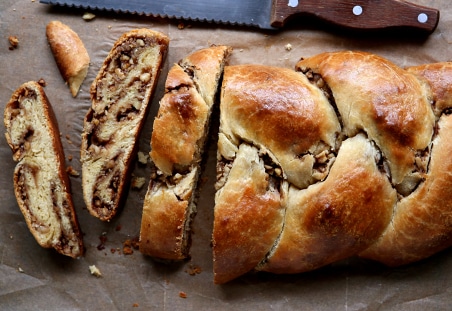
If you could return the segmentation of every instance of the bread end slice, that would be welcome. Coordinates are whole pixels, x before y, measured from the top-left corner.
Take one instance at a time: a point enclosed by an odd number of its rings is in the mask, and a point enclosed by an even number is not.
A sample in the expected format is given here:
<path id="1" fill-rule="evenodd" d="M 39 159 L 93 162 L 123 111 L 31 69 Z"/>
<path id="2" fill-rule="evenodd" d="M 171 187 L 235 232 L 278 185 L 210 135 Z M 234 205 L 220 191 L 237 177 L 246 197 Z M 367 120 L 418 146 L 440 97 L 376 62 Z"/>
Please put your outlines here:
<path id="1" fill-rule="evenodd" d="M 90 62 L 90 58 L 86 49 L 79 36 L 68 26 L 58 21 L 50 21 L 46 27 L 46 36 L 60 72 L 67 84 L 69 85 L 70 91 L 73 97 L 77 95 L 81 85 L 86 77 Z"/>

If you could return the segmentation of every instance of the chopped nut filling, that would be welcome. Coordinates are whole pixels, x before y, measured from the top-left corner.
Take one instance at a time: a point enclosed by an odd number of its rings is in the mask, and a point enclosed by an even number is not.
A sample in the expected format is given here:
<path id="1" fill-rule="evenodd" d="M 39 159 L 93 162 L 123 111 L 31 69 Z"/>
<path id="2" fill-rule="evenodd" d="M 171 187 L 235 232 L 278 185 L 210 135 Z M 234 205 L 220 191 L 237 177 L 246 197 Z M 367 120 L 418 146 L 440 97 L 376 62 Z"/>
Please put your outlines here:
<path id="1" fill-rule="evenodd" d="M 118 198 L 122 196 L 118 192 L 125 182 L 127 168 L 134 150 L 136 136 L 140 129 L 142 121 L 146 114 L 149 97 L 158 69 L 154 66 L 162 57 L 162 46 L 156 43 L 153 37 L 129 37 L 111 52 L 111 57 L 102 73 L 96 80 L 95 92 L 92 107 L 86 116 L 84 134 L 86 148 L 82 154 L 82 166 L 83 174 L 89 178 L 90 190 L 87 201 L 91 201 L 92 207 L 98 214 L 107 217 L 118 207 Z"/>
<path id="2" fill-rule="evenodd" d="M 426 150 L 418 150 L 415 155 L 414 170 L 409 174 L 405 178 L 400 184 L 394 186 L 401 197 L 406 196 L 413 192 L 424 178 L 424 176 L 427 171 L 430 158 L 430 148 L 426 148 Z M 338 110 L 331 90 L 320 74 L 316 73 L 315 74 L 311 68 L 304 67 L 299 69 L 308 79 L 313 84 L 320 88 L 331 104 L 334 108 L 339 120 L 342 125 L 342 120 Z M 315 156 L 316 160 L 316 164 L 314 166 L 314 170 L 321 174 L 323 174 L 332 163 L 331 158 L 334 162 L 334 157 L 330 156 L 324 157 L 324 152 Z M 391 180 L 389 165 L 381 151 L 379 151 L 379 158 L 375 161 L 382 172 L 384 172 Z M 338 138 L 341 142 L 346 137 Z M 378 149 L 380 149 L 374 143 L 372 144 Z M 340 147 L 340 142 L 339 143 L 338 148 Z"/>

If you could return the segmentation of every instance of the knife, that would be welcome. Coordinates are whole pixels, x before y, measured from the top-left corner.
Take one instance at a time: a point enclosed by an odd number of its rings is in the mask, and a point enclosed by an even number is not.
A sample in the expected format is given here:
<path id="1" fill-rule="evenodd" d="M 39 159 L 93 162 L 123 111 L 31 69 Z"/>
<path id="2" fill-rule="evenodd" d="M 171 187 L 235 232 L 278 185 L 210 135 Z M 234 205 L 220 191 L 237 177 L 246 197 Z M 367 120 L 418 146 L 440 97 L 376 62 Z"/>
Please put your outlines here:
<path id="1" fill-rule="evenodd" d="M 364 29 L 373 30 L 400 27 L 416 29 L 428 34 L 434 31 L 439 21 L 439 11 L 434 9 L 399 0 L 187 0 L 40 0 L 41 3 L 74 7 L 88 9 L 98 9 L 149 15 L 158 17 L 233 24 L 258 27 L 264 29 L 277 29 L 283 27 L 288 20 L 305 15 L 312 15 L 327 22 L 340 26 L 352 29 Z"/>

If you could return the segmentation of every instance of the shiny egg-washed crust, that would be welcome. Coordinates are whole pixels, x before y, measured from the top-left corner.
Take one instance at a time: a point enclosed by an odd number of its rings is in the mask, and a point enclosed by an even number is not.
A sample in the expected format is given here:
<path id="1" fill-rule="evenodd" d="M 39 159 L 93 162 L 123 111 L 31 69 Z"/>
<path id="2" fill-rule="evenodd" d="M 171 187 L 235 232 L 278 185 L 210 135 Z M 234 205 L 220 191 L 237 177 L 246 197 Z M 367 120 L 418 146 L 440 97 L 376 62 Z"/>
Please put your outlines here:
<path id="1" fill-rule="evenodd" d="M 232 49 L 226 46 L 213 46 L 193 52 L 171 68 L 166 79 L 165 93 L 160 102 L 159 110 L 153 126 L 150 157 L 155 167 L 144 202 L 140 236 L 140 251 L 144 254 L 154 257 L 167 260 L 180 260 L 189 257 L 190 239 L 190 223 L 196 212 L 195 191 L 199 174 L 201 170 L 201 162 L 216 97 L 226 61 Z"/>
<path id="2" fill-rule="evenodd" d="M 6 129 L 6 139 L 13 152 L 13 158 L 17 163 L 14 173 L 14 189 L 18 204 L 30 231 L 38 243 L 45 248 L 53 248 L 61 254 L 75 258 L 82 256 L 84 251 L 82 236 L 73 205 L 69 178 L 66 171 L 64 154 L 57 122 L 52 108 L 42 87 L 33 80 L 20 86 L 13 94 L 5 108 L 4 117 L 4 122 Z"/>
<path id="3" fill-rule="evenodd" d="M 393 266 L 404 265 L 427 257 L 452 245 L 452 173 L 452 159 L 448 154 L 452 147 L 449 137 L 452 133 L 452 119 L 447 112 L 451 107 L 452 63 L 433 64 L 403 69 L 383 58 L 369 53 L 345 51 L 320 54 L 300 61 L 294 70 L 258 65 L 229 66 L 225 68 L 220 105 L 220 124 L 213 237 L 214 283 L 224 283 L 253 270 L 277 273 L 297 273 L 312 270 L 351 256 L 361 256 Z"/>
<path id="4" fill-rule="evenodd" d="M 91 93 L 92 105 L 85 116 L 81 145 L 82 181 L 84 199 L 88 210 L 92 215 L 104 221 L 111 221 L 125 201 L 132 168 L 132 164 L 136 156 L 139 136 L 150 107 L 150 101 L 153 95 L 163 64 L 169 44 L 169 38 L 162 33 L 146 29 L 135 29 L 123 34 L 115 43 L 104 62 L 91 86 Z"/>
<path id="5" fill-rule="evenodd" d="M 390 224 L 379 241 L 361 254 L 361 256 L 382 262 L 389 266 L 398 266 L 420 260 L 430 256 L 452 245 L 452 206 L 450 202 L 452 195 L 452 158 L 450 154 L 452 147 L 452 142 L 450 138 L 452 134 L 452 116 L 448 111 L 452 106 L 452 62 L 422 65 L 408 68 L 407 71 L 428 82 L 433 92 L 433 107 L 438 119 L 436 127 L 437 133 L 431 143 L 432 147 L 429 163 L 429 168 L 424 180 L 412 194 L 400 200 L 397 205 Z"/>
<path id="6" fill-rule="evenodd" d="M 71 93 L 74 98 L 76 96 L 87 74 L 90 62 L 90 57 L 81 39 L 69 26 L 64 24 L 59 21 L 50 21 L 46 27 L 46 36 L 57 65 L 62 76 L 68 85 Z"/>

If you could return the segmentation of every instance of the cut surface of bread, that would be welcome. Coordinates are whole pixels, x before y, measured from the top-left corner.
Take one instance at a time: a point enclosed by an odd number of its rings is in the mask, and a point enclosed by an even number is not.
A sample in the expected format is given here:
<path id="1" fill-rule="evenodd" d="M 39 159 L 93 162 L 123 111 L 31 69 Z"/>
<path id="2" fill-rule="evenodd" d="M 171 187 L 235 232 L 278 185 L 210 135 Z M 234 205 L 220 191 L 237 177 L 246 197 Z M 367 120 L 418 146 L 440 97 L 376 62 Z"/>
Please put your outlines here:
<path id="1" fill-rule="evenodd" d="M 180 260 L 189 257 L 190 237 L 190 223 L 196 212 L 196 204 L 195 199 L 197 182 L 201 169 L 201 163 L 215 99 L 224 67 L 231 50 L 228 46 L 212 46 L 194 52 L 183 59 L 172 67 L 168 74 L 165 86 L 165 94 L 161 100 L 158 113 L 155 119 L 151 141 L 151 150 L 150 155 L 154 168 L 144 202 L 140 236 L 140 251 L 144 254 L 161 259 L 172 260 Z"/>
<path id="2" fill-rule="evenodd" d="M 14 173 L 14 189 L 18 204 L 30 231 L 41 246 L 45 248 L 53 248 L 61 254 L 75 258 L 80 257 L 83 253 L 83 243 L 71 196 L 70 184 L 65 167 L 65 159 L 60 139 L 57 122 L 50 104 L 42 87 L 37 82 L 27 82 L 18 88 L 13 94 L 5 109 L 4 116 L 4 121 L 6 129 L 6 139 L 13 152 L 13 158 L 17 163 Z"/>
<path id="3" fill-rule="evenodd" d="M 46 27 L 46 36 L 57 65 L 63 78 L 69 86 L 72 96 L 75 97 L 78 93 L 81 86 L 87 74 L 90 62 L 90 57 L 80 37 L 68 26 L 59 21 L 50 21 Z"/>
<path id="4" fill-rule="evenodd" d="M 352 256 L 361 256 L 392 266 L 404 265 L 427 257 L 452 245 L 452 192 L 452 164 L 449 138 L 452 127 L 450 90 L 452 86 L 452 63 L 430 64 L 404 69 L 379 56 L 363 52 L 343 51 L 316 55 L 299 61 L 294 70 L 258 65 L 238 65 L 225 67 L 220 104 L 220 121 L 213 237 L 214 283 L 225 283 L 250 271 L 264 271 L 274 273 L 298 273 L 312 270 Z"/>
<path id="5" fill-rule="evenodd" d="M 123 34 L 115 43 L 104 62 L 97 76 L 91 86 L 91 93 L 92 105 L 85 118 L 81 146 L 82 182 L 85 204 L 92 215 L 104 221 L 109 221 L 114 217 L 124 202 L 131 173 L 131 167 L 137 151 L 137 142 L 148 111 L 149 107 L 167 51 L 169 43 L 168 37 L 162 33 L 146 29 L 136 29 Z"/>

